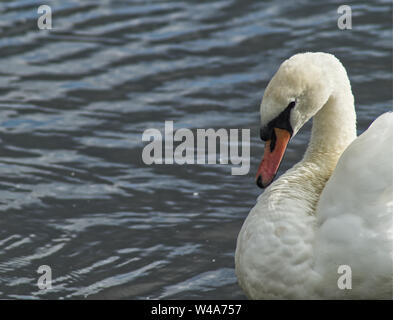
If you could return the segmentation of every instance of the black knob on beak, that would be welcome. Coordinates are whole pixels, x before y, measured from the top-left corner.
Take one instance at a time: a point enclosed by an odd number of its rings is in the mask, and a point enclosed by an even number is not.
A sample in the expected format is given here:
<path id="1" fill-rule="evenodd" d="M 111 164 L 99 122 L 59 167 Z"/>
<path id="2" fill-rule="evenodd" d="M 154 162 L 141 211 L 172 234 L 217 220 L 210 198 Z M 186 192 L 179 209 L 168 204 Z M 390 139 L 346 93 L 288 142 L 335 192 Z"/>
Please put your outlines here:
<path id="1" fill-rule="evenodd" d="M 260 128 L 260 136 L 261 140 L 266 141 L 271 140 L 273 132 L 273 128 L 269 126 L 265 126 Z"/>

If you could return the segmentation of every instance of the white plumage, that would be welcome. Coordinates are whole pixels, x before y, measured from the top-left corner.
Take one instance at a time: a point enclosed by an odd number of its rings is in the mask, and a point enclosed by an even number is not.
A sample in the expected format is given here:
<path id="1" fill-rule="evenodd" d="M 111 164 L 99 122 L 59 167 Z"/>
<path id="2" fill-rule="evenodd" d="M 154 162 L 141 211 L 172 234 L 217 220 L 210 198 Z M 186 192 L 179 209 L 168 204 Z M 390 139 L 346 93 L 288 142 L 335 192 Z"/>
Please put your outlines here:
<path id="1" fill-rule="evenodd" d="M 306 53 L 293 56 L 282 64 L 266 89 L 261 106 L 262 125 L 267 124 L 287 106 L 289 101 L 296 100 L 296 107 L 291 111 L 290 122 L 295 135 L 305 122 L 314 116 L 311 139 L 303 159 L 269 186 L 260 197 L 244 223 L 238 237 L 235 259 L 239 283 L 248 296 L 255 299 L 360 299 L 364 298 L 381 299 L 392 299 L 393 251 L 393 113 L 385 113 L 376 120 L 365 133 L 356 138 L 356 117 L 350 84 L 344 67 L 334 56 L 324 53 Z M 352 273 L 352 289 L 340 289 L 337 282 L 340 277 L 338 270 L 340 265 L 350 266 Z"/>

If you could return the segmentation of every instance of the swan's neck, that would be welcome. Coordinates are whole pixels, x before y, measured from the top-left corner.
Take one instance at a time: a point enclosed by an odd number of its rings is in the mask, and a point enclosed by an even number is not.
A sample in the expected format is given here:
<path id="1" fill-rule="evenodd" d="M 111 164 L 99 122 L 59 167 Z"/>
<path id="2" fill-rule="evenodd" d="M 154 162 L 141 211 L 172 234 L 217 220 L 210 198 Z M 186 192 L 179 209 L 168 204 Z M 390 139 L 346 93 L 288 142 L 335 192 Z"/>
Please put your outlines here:
<path id="1" fill-rule="evenodd" d="M 282 176 L 286 181 L 290 181 L 293 186 L 289 192 L 289 199 L 293 198 L 297 199 L 298 206 L 303 209 L 298 210 L 298 214 L 303 215 L 314 215 L 316 210 L 320 195 L 326 183 L 336 166 L 337 162 L 341 155 L 347 147 L 356 137 L 356 115 L 354 107 L 354 101 L 349 81 L 345 73 L 343 80 L 325 104 L 317 113 L 314 117 L 310 142 L 302 161 Z M 304 194 L 305 196 L 299 199 L 298 194 Z M 279 184 L 283 182 L 276 181 Z"/>
<path id="2" fill-rule="evenodd" d="M 334 169 L 339 158 L 348 145 L 356 138 L 356 115 L 354 105 L 354 100 L 348 78 L 344 69 L 342 68 L 338 82 L 336 82 L 333 92 L 323 107 L 317 113 L 314 117 L 310 142 L 307 150 L 302 161 L 309 162 L 314 162 L 329 167 L 329 172 L 326 173 L 330 175 L 332 170 Z"/>
<path id="3" fill-rule="evenodd" d="M 343 79 L 324 105 L 317 113 L 314 117 L 310 142 L 302 161 L 297 164 L 280 177 L 269 189 L 265 191 L 269 197 L 267 203 L 276 205 L 279 201 L 285 211 L 288 207 L 288 203 L 300 209 L 295 214 L 304 215 L 314 215 L 320 195 L 326 183 L 336 166 L 338 159 L 347 147 L 356 137 L 356 115 L 354 107 L 354 101 L 349 82 L 345 72 L 345 77 L 340 77 Z M 299 197 L 300 193 L 305 196 Z"/>

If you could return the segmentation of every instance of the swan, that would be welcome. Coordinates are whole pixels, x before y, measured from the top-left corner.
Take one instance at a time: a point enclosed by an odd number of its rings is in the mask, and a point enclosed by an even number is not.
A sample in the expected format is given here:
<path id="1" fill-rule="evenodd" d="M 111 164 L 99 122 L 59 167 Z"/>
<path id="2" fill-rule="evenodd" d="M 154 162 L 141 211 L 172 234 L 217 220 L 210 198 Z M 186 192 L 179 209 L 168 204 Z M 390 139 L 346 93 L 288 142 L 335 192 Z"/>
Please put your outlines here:
<path id="1" fill-rule="evenodd" d="M 295 55 L 283 62 L 267 86 L 260 106 L 261 124 L 261 139 L 266 141 L 263 158 L 257 173 L 257 184 L 265 189 L 244 222 L 238 237 L 235 255 L 235 269 L 239 284 L 250 299 L 392 299 L 393 249 L 393 228 L 392 223 L 393 201 L 392 173 L 393 143 L 393 113 L 389 112 L 379 116 L 362 135 L 356 138 L 356 116 L 350 82 L 344 67 L 334 55 L 320 52 L 308 52 Z M 302 160 L 272 183 L 289 141 L 308 120 L 313 117 L 313 122 L 310 142 Z"/>

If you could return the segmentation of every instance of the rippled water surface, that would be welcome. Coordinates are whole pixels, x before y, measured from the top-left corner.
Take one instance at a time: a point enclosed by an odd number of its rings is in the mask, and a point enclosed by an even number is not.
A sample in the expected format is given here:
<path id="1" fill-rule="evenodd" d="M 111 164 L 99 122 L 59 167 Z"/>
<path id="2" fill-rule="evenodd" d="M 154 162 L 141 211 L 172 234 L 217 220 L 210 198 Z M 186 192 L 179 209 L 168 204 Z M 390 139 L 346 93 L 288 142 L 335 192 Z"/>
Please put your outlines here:
<path id="1" fill-rule="evenodd" d="M 37 29 L 37 9 L 42 1 L 0 1 L 0 298 L 15 298 L 184 299 L 241 299 L 246 298 L 237 284 L 234 269 L 234 254 L 237 235 L 245 218 L 260 192 L 252 179 L 264 148 L 258 137 L 259 105 L 265 86 L 282 61 L 295 53 L 305 51 L 325 51 L 335 54 L 347 68 L 355 95 L 359 133 L 363 132 L 374 118 L 391 109 L 392 67 L 392 1 L 346 2 L 351 5 L 353 29 L 341 31 L 337 27 L 339 1 L 109 1 L 45 1 L 53 10 L 53 30 Z M 173 120 L 175 128 L 251 128 L 251 168 L 248 175 L 231 176 L 231 165 L 146 165 L 141 161 L 143 131 L 148 128 L 163 130 L 165 120 Z M 300 160 L 308 142 L 310 123 L 292 140 L 279 173 Z M 37 286 L 39 265 L 48 265 L 52 268 L 53 288 L 42 292 Z"/>

